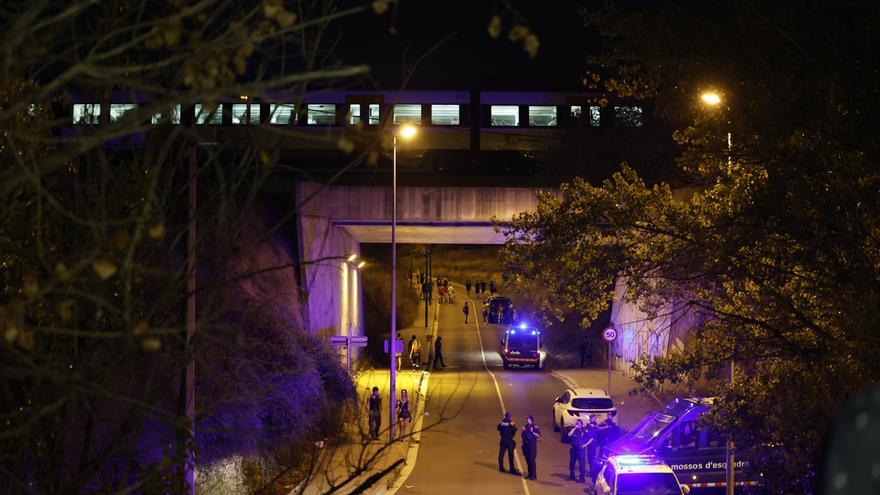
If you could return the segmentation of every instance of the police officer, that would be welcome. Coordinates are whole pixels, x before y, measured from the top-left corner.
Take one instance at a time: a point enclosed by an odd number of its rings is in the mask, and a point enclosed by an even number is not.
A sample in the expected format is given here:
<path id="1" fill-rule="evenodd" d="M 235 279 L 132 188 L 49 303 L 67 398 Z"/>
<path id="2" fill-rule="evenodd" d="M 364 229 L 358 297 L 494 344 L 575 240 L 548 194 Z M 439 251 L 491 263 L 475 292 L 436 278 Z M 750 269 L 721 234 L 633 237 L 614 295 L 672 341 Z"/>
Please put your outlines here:
<path id="1" fill-rule="evenodd" d="M 570 431 L 568 435 L 570 439 L 569 476 L 568 480 L 572 481 L 575 480 L 574 473 L 574 469 L 576 462 L 579 466 L 579 475 L 578 482 L 585 482 L 586 468 L 585 470 L 586 458 L 586 445 L 589 439 L 589 435 L 581 419 L 577 419 L 574 428 Z"/>
<path id="2" fill-rule="evenodd" d="M 528 414 L 526 424 L 522 429 L 521 435 L 523 444 L 522 448 L 528 469 L 527 479 L 532 480 L 536 480 L 536 466 L 537 444 L 537 439 L 541 437 L 540 429 L 534 423 L 534 417 Z"/>
<path id="3" fill-rule="evenodd" d="M 500 442 L 498 458 L 499 472 L 505 472 L 503 461 L 505 452 L 507 452 L 509 468 L 510 474 L 521 474 L 516 468 L 514 462 L 514 457 L 516 426 L 512 420 L 510 411 L 507 411 L 502 421 L 497 426 L 500 436 Z"/>
<path id="4" fill-rule="evenodd" d="M 598 473 L 598 469 L 594 467 L 594 462 L 599 446 L 599 439 L 600 429 L 597 420 L 597 415 L 592 413 L 589 417 L 589 423 L 586 425 L 587 435 L 586 447 L 588 464 L 590 467 L 591 478 L 595 478 Z"/>

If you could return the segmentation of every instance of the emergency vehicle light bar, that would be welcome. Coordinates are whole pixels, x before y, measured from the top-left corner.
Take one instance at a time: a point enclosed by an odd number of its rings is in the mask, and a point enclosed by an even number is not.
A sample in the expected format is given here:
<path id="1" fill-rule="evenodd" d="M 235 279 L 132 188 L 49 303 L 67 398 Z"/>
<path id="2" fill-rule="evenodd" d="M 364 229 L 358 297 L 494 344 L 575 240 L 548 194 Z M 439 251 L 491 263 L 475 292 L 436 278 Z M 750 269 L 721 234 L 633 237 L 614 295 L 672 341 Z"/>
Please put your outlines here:
<path id="1" fill-rule="evenodd" d="M 625 465 L 641 465 L 654 464 L 660 461 L 653 456 L 649 455 L 621 455 L 614 458 L 618 461 L 616 462 L 622 466 Z"/>

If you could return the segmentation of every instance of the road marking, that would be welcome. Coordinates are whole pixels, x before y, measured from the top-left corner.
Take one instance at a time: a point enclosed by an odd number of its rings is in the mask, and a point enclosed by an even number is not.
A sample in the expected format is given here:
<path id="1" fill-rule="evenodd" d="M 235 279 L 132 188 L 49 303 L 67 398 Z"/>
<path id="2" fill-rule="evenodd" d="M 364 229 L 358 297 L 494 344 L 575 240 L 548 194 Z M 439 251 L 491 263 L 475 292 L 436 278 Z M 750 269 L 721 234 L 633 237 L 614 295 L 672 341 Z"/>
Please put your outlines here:
<path id="1" fill-rule="evenodd" d="M 549 373 L 561 381 L 569 388 L 573 389 L 578 388 L 578 385 L 572 378 L 565 374 L 553 370 Z"/>
<path id="2" fill-rule="evenodd" d="M 481 355 L 484 367 L 486 371 L 492 378 L 499 402 L 501 409 L 501 413 L 504 414 L 507 410 L 495 374 L 489 369 L 486 361 L 485 352 L 482 342 L 480 327 L 478 319 L 475 319 L 476 328 L 478 333 L 478 337 L 481 350 Z M 520 459 L 519 452 L 514 449 L 514 457 L 517 469 L 524 474 L 523 463 Z M 531 495 L 525 477 L 520 478 L 522 484 L 523 490 L 526 495 Z M 468 298 L 467 301 L 471 303 L 474 308 L 474 312 L 476 312 L 476 306 L 472 299 Z"/>

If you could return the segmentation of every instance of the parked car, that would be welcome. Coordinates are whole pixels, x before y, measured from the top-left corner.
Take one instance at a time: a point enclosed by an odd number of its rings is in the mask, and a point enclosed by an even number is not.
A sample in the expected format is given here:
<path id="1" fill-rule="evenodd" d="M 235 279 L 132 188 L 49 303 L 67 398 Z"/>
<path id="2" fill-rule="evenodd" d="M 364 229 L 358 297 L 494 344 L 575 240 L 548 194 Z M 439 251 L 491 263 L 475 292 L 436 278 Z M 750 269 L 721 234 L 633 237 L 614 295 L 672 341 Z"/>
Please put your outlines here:
<path id="1" fill-rule="evenodd" d="M 649 455 L 625 455 L 610 457 L 604 465 L 598 475 L 594 486 L 596 495 L 686 495 L 691 491 L 688 486 L 680 483 L 673 470 L 662 459 Z"/>
<path id="2" fill-rule="evenodd" d="M 574 426 L 576 420 L 580 418 L 586 423 L 590 415 L 595 413 L 598 417 L 596 421 L 603 422 L 611 411 L 616 412 L 617 410 L 607 392 L 601 389 L 591 388 L 568 388 L 555 400 L 553 408 L 554 426 L 554 431 L 559 431 L 563 442 L 568 442 L 568 433 Z"/>

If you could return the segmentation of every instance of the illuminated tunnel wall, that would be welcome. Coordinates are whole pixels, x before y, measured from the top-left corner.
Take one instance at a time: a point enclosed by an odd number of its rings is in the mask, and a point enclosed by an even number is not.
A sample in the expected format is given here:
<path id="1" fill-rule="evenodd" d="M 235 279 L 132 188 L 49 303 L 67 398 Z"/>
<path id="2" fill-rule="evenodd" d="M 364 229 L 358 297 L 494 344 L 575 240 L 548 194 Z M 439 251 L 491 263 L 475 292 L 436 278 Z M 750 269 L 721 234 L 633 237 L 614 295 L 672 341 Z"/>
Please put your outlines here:
<path id="1" fill-rule="evenodd" d="M 611 313 L 611 320 L 618 331 L 618 338 L 612 345 L 612 367 L 628 375 L 632 375 L 632 364 L 643 356 L 647 355 L 652 358 L 665 355 L 672 350 L 682 350 L 688 345 L 690 331 L 702 321 L 700 315 L 688 310 L 681 304 L 671 304 L 662 309 L 656 316 L 652 317 L 640 309 L 638 301 L 627 301 L 624 297 L 626 289 L 626 280 L 621 278 L 616 281 L 614 300 Z"/>

